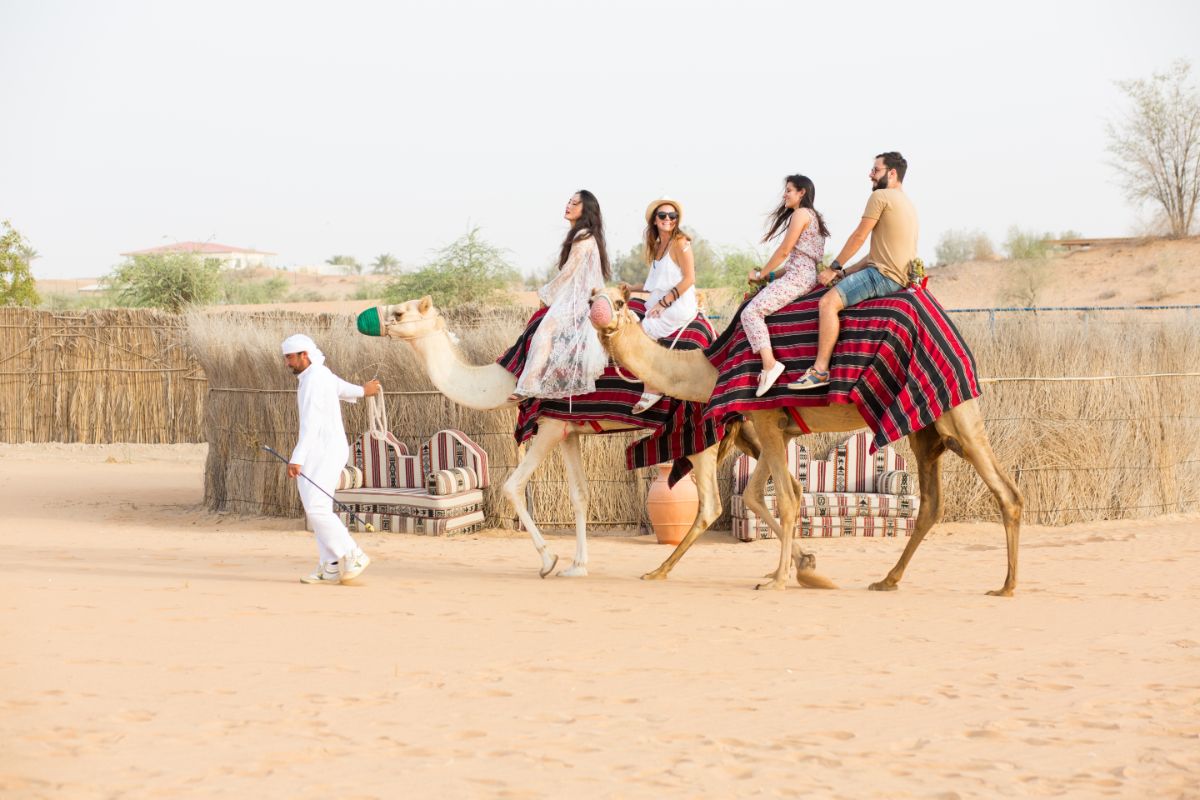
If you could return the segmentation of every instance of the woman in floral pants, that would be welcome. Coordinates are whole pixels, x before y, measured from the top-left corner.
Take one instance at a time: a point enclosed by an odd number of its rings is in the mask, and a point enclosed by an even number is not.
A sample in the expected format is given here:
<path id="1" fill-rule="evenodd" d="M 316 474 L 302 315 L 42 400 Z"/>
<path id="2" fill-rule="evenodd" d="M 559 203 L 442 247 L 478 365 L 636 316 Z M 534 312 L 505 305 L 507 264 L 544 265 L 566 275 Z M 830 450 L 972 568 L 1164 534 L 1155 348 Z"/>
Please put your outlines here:
<path id="1" fill-rule="evenodd" d="M 751 270 L 748 277 L 751 282 L 766 280 L 767 284 L 742 311 L 741 320 L 752 351 L 760 355 L 763 365 L 755 395 L 761 397 L 773 386 L 784 370 L 784 365 L 774 358 L 765 318 L 818 286 L 817 266 L 824 253 L 825 242 L 829 234 L 822 217 L 814 208 L 815 186 L 808 177 L 798 174 L 787 176 L 781 205 L 772 213 L 770 228 L 762 241 L 771 241 L 781 230 L 786 230 L 779 246 L 762 270 Z"/>

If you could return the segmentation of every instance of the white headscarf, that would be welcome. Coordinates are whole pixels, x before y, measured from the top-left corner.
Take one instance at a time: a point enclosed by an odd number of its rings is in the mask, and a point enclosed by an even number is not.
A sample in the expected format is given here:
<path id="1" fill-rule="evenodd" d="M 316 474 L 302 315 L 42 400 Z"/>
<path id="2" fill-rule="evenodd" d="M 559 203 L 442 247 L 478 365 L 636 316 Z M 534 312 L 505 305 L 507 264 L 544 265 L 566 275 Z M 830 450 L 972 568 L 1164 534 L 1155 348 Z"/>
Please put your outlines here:
<path id="1" fill-rule="evenodd" d="M 282 341 L 281 351 L 284 355 L 302 352 L 306 352 L 312 364 L 319 366 L 324 365 L 325 357 L 321 351 L 310 337 L 304 334 L 295 334 Z"/>

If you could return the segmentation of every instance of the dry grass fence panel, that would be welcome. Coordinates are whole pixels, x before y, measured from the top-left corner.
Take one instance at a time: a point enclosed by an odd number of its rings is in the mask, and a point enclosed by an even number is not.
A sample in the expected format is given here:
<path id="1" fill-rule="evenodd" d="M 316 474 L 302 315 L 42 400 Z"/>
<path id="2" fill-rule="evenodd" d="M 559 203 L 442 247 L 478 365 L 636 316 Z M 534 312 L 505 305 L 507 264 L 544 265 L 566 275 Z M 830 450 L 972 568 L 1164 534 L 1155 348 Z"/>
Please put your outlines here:
<path id="1" fill-rule="evenodd" d="M 202 424 L 205 382 L 182 342 L 183 320 L 177 316 L 142 310 L 121 309 L 79 312 L 56 312 L 19 308 L 0 308 L 0 442 L 164 443 L 205 441 Z"/>
<path id="2" fill-rule="evenodd" d="M 296 437 L 295 378 L 284 366 L 277 346 L 285 335 L 302 330 L 314 336 L 339 375 L 358 383 L 378 375 L 388 392 L 389 427 L 412 449 L 441 428 L 458 427 L 488 450 L 492 475 L 486 501 L 490 524 L 510 526 L 516 521 L 499 487 L 520 456 L 512 437 L 515 412 L 476 412 L 456 406 L 434 391 L 410 348 L 402 342 L 359 336 L 350 316 L 283 313 L 198 313 L 183 318 L 140 309 L 66 313 L 0 308 L 0 441 L 209 442 L 204 497 L 213 510 L 295 516 L 300 513 L 299 497 L 277 461 L 259 449 L 265 443 L 287 455 Z M 1028 521 L 1055 524 L 1100 518 L 1141 517 L 1200 508 L 1200 377 L 1200 320 L 1182 312 L 1055 314 L 954 315 L 975 354 L 985 383 L 981 403 L 993 448 L 1025 492 Z M 589 525 L 630 530 L 645 525 L 644 499 L 653 471 L 625 472 L 624 449 L 635 433 L 584 437 L 583 451 L 590 482 Z M 464 360 L 488 364 L 514 340 L 524 321 L 525 309 L 472 309 L 452 314 L 449 327 L 460 335 Z M 997 519 L 993 498 L 973 471 L 954 455 L 945 458 L 946 520 Z M 574 524 L 561 459 L 555 454 L 534 477 L 528 493 L 538 521 L 553 530 Z M 346 407 L 346 429 L 352 433 L 366 426 L 362 404 Z M 839 435 L 812 437 L 809 450 L 822 456 Z M 1070 381 L 1063 376 L 1117 376 L 1116 380 Z M 719 472 L 727 501 L 730 464 Z M 911 456 L 903 441 L 896 448 Z"/>

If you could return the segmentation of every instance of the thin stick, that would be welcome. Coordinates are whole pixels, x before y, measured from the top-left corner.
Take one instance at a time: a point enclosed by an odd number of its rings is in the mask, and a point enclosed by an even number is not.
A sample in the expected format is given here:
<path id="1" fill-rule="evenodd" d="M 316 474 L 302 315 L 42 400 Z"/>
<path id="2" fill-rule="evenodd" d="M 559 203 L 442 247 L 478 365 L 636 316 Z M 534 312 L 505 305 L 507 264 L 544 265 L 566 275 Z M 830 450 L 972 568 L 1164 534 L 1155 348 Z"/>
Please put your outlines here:
<path id="1" fill-rule="evenodd" d="M 325 490 L 301 471 L 299 475 L 309 481 L 311 484 L 328 497 L 341 509 L 361 525 L 362 525 L 367 532 L 374 532 L 374 527 L 360 517 L 345 504 L 338 500 L 331 494 Z M 285 464 L 290 464 L 287 459 L 268 445 L 262 445 L 262 449 L 273 455 Z"/>

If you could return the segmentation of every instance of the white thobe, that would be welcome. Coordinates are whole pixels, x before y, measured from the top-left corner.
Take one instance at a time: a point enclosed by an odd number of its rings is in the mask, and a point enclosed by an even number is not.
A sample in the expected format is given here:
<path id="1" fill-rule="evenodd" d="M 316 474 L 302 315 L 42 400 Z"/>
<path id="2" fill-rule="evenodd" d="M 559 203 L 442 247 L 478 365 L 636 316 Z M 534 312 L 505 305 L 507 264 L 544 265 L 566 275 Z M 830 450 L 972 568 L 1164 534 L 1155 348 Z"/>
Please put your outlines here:
<path id="1" fill-rule="evenodd" d="M 300 426 L 299 439 L 291 454 L 290 463 L 300 465 L 302 471 L 311 481 L 331 495 L 335 492 L 341 471 L 348 461 L 350 451 L 345 432 L 339 400 L 354 402 L 365 394 L 362 387 L 342 380 L 323 365 L 312 364 L 299 375 L 298 403 Z M 316 536 L 321 562 L 332 563 L 358 546 L 334 510 L 333 499 L 299 476 L 297 485 L 308 520 Z"/>

